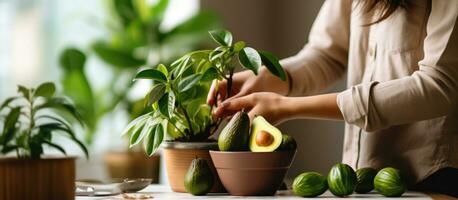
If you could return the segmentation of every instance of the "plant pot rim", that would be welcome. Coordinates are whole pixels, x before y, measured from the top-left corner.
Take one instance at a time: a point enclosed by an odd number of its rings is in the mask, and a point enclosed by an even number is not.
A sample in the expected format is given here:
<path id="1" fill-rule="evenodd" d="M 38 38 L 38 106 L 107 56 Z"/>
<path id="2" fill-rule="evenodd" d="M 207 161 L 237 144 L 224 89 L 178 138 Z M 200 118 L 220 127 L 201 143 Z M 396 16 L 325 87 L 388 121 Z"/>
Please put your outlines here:
<path id="1" fill-rule="evenodd" d="M 264 154 L 290 154 L 297 151 L 297 150 L 280 151 L 266 152 L 261 152 L 243 151 L 224 151 L 214 150 L 210 150 L 210 153 L 221 154 L 255 154 L 259 155 Z"/>
<path id="2" fill-rule="evenodd" d="M 191 149 L 210 150 L 216 150 L 218 149 L 218 145 L 216 141 L 208 142 L 187 142 L 169 141 L 165 141 L 162 143 L 162 147 L 166 149 Z"/>
<path id="3" fill-rule="evenodd" d="M 39 159 L 23 158 L 19 158 L 15 156 L 0 156 L 0 162 L 13 162 L 11 161 L 18 162 L 24 162 L 37 161 L 41 161 L 60 160 L 74 160 L 78 157 L 74 156 L 66 156 L 48 155 L 44 155 Z"/>

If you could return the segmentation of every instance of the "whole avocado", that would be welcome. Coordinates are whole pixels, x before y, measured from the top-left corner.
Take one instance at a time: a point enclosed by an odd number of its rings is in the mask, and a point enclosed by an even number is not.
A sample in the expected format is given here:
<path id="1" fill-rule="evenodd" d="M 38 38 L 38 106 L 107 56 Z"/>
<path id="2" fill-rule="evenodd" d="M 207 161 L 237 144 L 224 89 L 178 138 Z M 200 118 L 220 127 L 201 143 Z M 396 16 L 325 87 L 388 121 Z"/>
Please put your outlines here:
<path id="1" fill-rule="evenodd" d="M 389 197 L 398 197 L 402 195 L 405 191 L 406 190 L 406 186 L 401 173 L 399 170 L 391 167 L 386 167 L 388 168 L 384 168 L 378 172 L 374 179 L 374 188 L 383 195 Z"/>
<path id="2" fill-rule="evenodd" d="M 211 190 L 213 186 L 214 180 L 213 174 L 206 160 L 201 158 L 196 158 L 194 159 L 193 159 L 184 179 L 184 184 L 186 191 L 192 194 L 193 195 L 203 195 L 207 194 Z"/>
<path id="3" fill-rule="evenodd" d="M 338 163 L 332 167 L 328 175 L 327 180 L 328 185 L 330 192 L 336 196 L 342 197 L 347 196 L 353 193 L 355 189 L 357 182 L 357 178 L 356 174 L 352 168 L 348 165 L 342 163 Z"/>
<path id="4" fill-rule="evenodd" d="M 377 172 L 375 169 L 371 168 L 361 168 L 356 171 L 357 179 L 357 185 L 355 189 L 355 192 L 362 194 L 367 193 L 373 190 L 374 186 L 374 177 L 376 176 Z"/>
<path id="5" fill-rule="evenodd" d="M 238 111 L 232 118 L 224 128 L 219 136 L 218 141 L 218 146 L 220 151 L 244 151 L 248 150 L 249 146 L 249 137 L 250 121 L 247 113 L 243 111 Z"/>
<path id="6" fill-rule="evenodd" d="M 283 134 L 282 138 L 282 142 L 280 146 L 279 146 L 277 150 L 280 151 L 289 151 L 296 150 L 297 146 L 297 144 L 295 140 L 292 136 L 284 134 Z"/>
<path id="7" fill-rule="evenodd" d="M 318 196 L 322 194 L 328 189 L 326 177 L 316 172 L 306 172 L 301 174 L 295 178 L 292 186 L 293 188 L 293 192 L 297 195 L 303 197 L 314 197 Z"/>

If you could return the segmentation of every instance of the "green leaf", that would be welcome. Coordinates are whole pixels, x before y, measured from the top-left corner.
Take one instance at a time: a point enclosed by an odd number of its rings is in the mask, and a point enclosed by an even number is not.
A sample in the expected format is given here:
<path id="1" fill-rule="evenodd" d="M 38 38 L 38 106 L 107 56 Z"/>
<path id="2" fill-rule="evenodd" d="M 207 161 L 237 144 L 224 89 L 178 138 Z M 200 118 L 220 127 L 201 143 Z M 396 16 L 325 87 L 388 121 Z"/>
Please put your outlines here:
<path id="1" fill-rule="evenodd" d="M 175 106 L 175 96 L 173 92 L 172 91 L 164 95 L 159 99 L 158 104 L 159 109 L 160 113 L 168 118 L 169 118 L 172 116 Z"/>
<path id="2" fill-rule="evenodd" d="M 163 17 L 168 5 L 169 5 L 169 0 L 158 0 L 156 4 L 151 7 L 151 13 L 154 19 L 162 20 Z"/>
<path id="3" fill-rule="evenodd" d="M 167 82 L 167 78 L 161 71 L 154 69 L 145 69 L 147 70 L 143 70 L 137 73 L 134 79 L 152 79 L 163 83 Z"/>
<path id="4" fill-rule="evenodd" d="M 161 72 L 167 77 L 168 75 L 168 71 L 167 67 L 163 64 L 159 64 L 156 68 L 157 70 Z"/>
<path id="5" fill-rule="evenodd" d="M 178 86 L 178 90 L 181 92 L 187 91 L 188 90 L 198 83 L 202 76 L 202 74 L 194 74 L 185 78 L 179 82 Z"/>
<path id="6" fill-rule="evenodd" d="M 5 145 L 4 147 L 3 145 L 1 152 L 2 154 L 6 154 L 19 148 L 19 146 L 15 145 Z"/>
<path id="7" fill-rule="evenodd" d="M 30 97 L 30 90 L 27 88 L 21 85 L 18 85 L 18 92 L 22 93 L 23 97 L 25 97 L 27 99 L 31 98 Z"/>
<path id="8" fill-rule="evenodd" d="M 156 124 L 153 130 L 149 133 L 144 141 L 144 147 L 145 151 L 148 156 L 152 156 L 160 146 L 163 140 L 164 136 L 164 130 L 165 130 L 161 122 L 160 124 Z"/>
<path id="9" fill-rule="evenodd" d="M 16 107 L 12 109 L 11 109 L 6 118 L 4 122 L 3 131 L 1 136 L 0 137 L 0 143 L 1 145 L 5 145 L 9 143 L 9 141 L 13 138 L 15 133 L 16 133 L 16 124 L 18 121 L 20 115 L 21 109 L 21 107 Z"/>
<path id="10" fill-rule="evenodd" d="M 253 73 L 257 75 L 260 67 L 261 67 L 262 63 L 261 57 L 260 56 L 256 50 L 250 47 L 244 47 L 239 53 L 239 62 L 246 68 L 252 71 L 253 71 Z"/>
<path id="11" fill-rule="evenodd" d="M 103 60 L 107 63 L 116 67 L 138 67 L 145 64 L 145 60 L 136 58 L 133 56 L 133 52 L 131 52 L 127 50 L 123 50 L 114 48 L 103 42 L 95 42 L 92 47 L 97 55 L 97 56 Z"/>
<path id="12" fill-rule="evenodd" d="M 126 26 L 127 25 L 137 17 L 137 14 L 134 8 L 133 4 L 131 0 L 115 0 L 113 1 L 114 5 L 114 8 L 116 12 L 116 14 L 120 17 L 122 24 Z"/>
<path id="13" fill-rule="evenodd" d="M 154 127 L 157 123 L 157 120 L 151 117 L 149 117 L 146 121 L 143 127 L 137 131 L 134 132 L 130 139 L 130 147 L 132 147 L 138 144 L 146 135 L 152 131 Z"/>
<path id="14" fill-rule="evenodd" d="M 263 63 L 271 73 L 278 77 L 282 80 L 285 81 L 286 79 L 286 75 L 283 69 L 278 60 L 272 53 L 265 51 L 258 51 L 258 52 L 261 56 L 262 61 Z"/>
<path id="15" fill-rule="evenodd" d="M 2 110 L 15 100 L 19 98 L 20 97 L 10 97 L 6 99 L 5 100 L 0 106 L 0 111 Z"/>
<path id="16" fill-rule="evenodd" d="M 176 97 L 173 91 L 170 91 L 168 95 L 168 104 L 167 108 L 168 112 L 169 116 L 172 116 L 175 108 L 175 105 Z"/>
<path id="17" fill-rule="evenodd" d="M 237 52 L 241 51 L 244 47 L 245 48 L 246 45 L 244 41 L 239 41 L 235 43 L 233 47 L 234 51 Z"/>
<path id="18" fill-rule="evenodd" d="M 69 72 L 75 70 L 82 70 L 84 66 L 86 59 L 86 57 L 84 53 L 79 50 L 75 48 L 66 48 L 60 55 L 59 61 L 62 68 L 67 72 Z"/>
<path id="19" fill-rule="evenodd" d="M 55 83 L 50 82 L 46 82 L 46 83 L 41 84 L 36 90 L 34 94 L 35 96 L 39 96 L 47 98 L 51 97 L 55 94 L 56 88 L 54 84 Z"/>
<path id="20" fill-rule="evenodd" d="M 73 131 L 70 129 L 61 125 L 62 124 L 56 123 L 47 123 L 49 124 L 44 124 L 37 127 L 40 129 L 47 129 L 50 131 L 55 132 L 53 131 L 58 131 L 66 133 L 72 141 L 76 143 L 81 149 L 84 153 L 87 159 L 88 157 L 89 159 L 89 154 L 87 149 L 85 145 L 78 139 L 76 137 Z"/>
<path id="21" fill-rule="evenodd" d="M 73 104 L 68 100 L 64 98 L 60 97 L 54 97 L 49 99 L 48 99 L 42 104 L 34 108 L 34 111 L 37 112 L 43 109 L 54 109 L 59 111 L 63 111 L 69 114 L 75 119 L 82 125 L 84 125 L 82 121 L 81 115 L 78 112 Z"/>
<path id="22" fill-rule="evenodd" d="M 150 106 L 157 101 L 164 95 L 166 90 L 166 86 L 163 84 L 155 84 L 148 94 L 145 98 L 145 107 L 148 106 L 148 107 Z"/>
<path id="23" fill-rule="evenodd" d="M 225 46 L 231 46 L 232 44 L 232 35 L 229 31 L 220 29 L 215 29 L 217 30 L 213 30 L 209 31 L 210 36 L 214 39 L 213 40 L 220 44 L 220 45 Z"/>
<path id="24" fill-rule="evenodd" d="M 150 113 L 147 113 L 138 117 L 128 124 L 126 128 L 124 130 L 121 135 L 122 136 L 129 134 L 133 134 L 132 133 L 139 123 L 140 124 L 145 123 L 147 118 L 151 115 L 152 112 L 148 112 Z"/>
<path id="25" fill-rule="evenodd" d="M 132 131 L 130 137 L 130 142 L 129 140 L 130 147 L 131 147 L 137 143 L 138 143 L 139 140 L 138 139 L 140 136 L 145 126 L 148 122 L 150 118 L 150 117 L 145 118 L 147 119 L 142 120 L 135 124 Z"/>
<path id="26" fill-rule="evenodd" d="M 216 68 L 212 67 L 209 68 L 204 72 L 202 76 L 201 81 L 205 82 L 214 80 L 215 79 L 219 78 L 220 75 L 219 74 Z"/>
<path id="27" fill-rule="evenodd" d="M 56 144 L 49 141 L 43 140 L 45 141 L 41 141 L 44 143 L 50 146 L 51 147 L 52 147 L 58 150 L 64 154 L 65 155 L 67 155 L 65 150 L 60 146 Z"/>

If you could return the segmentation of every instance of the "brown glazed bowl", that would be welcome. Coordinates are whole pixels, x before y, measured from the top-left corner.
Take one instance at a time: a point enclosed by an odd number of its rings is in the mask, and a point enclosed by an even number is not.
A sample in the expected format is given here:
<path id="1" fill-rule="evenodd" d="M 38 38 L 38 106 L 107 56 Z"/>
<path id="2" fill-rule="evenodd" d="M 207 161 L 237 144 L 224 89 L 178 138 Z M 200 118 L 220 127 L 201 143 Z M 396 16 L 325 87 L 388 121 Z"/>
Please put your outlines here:
<path id="1" fill-rule="evenodd" d="M 234 152 L 210 151 L 211 157 L 222 183 L 226 189 L 231 195 L 240 196 L 249 196 L 274 195 L 282 183 L 285 176 L 294 158 L 296 151 L 263 152 Z"/>

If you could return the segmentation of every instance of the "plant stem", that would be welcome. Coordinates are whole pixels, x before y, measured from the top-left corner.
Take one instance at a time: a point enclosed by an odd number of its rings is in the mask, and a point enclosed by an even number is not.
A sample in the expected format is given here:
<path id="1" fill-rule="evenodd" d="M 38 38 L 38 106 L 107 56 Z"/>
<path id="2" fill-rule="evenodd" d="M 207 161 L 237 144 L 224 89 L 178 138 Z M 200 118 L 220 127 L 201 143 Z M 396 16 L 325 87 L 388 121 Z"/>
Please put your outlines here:
<path id="1" fill-rule="evenodd" d="M 232 94 L 232 86 L 234 70 L 232 69 L 230 72 L 229 76 L 227 80 L 227 93 L 226 98 L 230 98 Z"/>
<path id="2" fill-rule="evenodd" d="M 180 107 L 183 112 L 187 122 L 190 128 L 190 130 L 193 135 L 195 134 L 192 127 L 192 123 L 191 122 L 188 114 L 186 110 L 187 109 L 184 109 L 180 104 Z"/>

